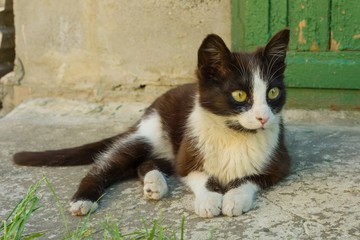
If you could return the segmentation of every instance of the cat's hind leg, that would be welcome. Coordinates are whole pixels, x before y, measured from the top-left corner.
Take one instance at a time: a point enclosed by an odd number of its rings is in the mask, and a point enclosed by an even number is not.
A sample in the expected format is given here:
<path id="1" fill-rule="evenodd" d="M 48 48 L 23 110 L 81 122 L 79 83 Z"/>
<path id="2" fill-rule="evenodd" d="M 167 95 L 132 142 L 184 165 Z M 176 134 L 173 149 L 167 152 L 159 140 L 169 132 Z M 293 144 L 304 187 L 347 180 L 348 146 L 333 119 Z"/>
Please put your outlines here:
<path id="1" fill-rule="evenodd" d="M 168 184 L 165 178 L 173 173 L 173 168 L 170 162 L 166 160 L 160 159 L 156 159 L 154 160 L 149 160 L 144 162 L 137 168 L 137 172 L 140 179 L 143 182 L 144 186 L 143 185 L 144 196 L 149 199 L 158 200 L 164 197 L 168 191 Z"/>
<path id="2" fill-rule="evenodd" d="M 74 195 L 70 204 L 70 212 L 74 215 L 78 216 L 85 215 L 90 211 L 95 211 L 97 207 L 96 203 L 103 194 L 106 188 L 115 182 L 130 177 L 136 176 L 136 168 L 151 155 L 152 147 L 146 140 L 140 137 L 130 137 L 126 139 L 121 139 L 113 144 L 109 149 L 98 157 L 93 167 L 85 177 L 81 181 L 77 191 Z"/>
<path id="3" fill-rule="evenodd" d="M 168 191 L 168 187 L 167 182 L 164 175 L 158 170 L 154 169 L 156 170 L 152 170 L 145 174 L 144 179 L 144 188 L 143 186 L 144 195 L 146 198 L 156 200 L 163 198 Z"/>

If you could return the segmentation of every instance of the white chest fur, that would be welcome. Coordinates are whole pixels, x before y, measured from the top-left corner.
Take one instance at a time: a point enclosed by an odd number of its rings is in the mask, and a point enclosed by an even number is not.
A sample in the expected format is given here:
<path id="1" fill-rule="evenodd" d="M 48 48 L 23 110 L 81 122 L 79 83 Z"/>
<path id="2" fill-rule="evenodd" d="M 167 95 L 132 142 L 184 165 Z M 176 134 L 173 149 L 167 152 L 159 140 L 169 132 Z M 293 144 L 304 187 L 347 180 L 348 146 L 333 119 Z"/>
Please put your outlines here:
<path id="1" fill-rule="evenodd" d="M 234 179 L 243 177 L 259 173 L 265 168 L 278 142 L 280 115 L 278 121 L 265 129 L 260 129 L 255 133 L 249 133 L 239 132 L 229 129 L 225 123 L 225 117 L 215 115 L 205 110 L 197 103 L 189 119 L 189 125 L 192 135 L 196 141 L 197 147 L 204 158 L 204 169 L 207 174 L 214 176 L 224 185 Z"/>

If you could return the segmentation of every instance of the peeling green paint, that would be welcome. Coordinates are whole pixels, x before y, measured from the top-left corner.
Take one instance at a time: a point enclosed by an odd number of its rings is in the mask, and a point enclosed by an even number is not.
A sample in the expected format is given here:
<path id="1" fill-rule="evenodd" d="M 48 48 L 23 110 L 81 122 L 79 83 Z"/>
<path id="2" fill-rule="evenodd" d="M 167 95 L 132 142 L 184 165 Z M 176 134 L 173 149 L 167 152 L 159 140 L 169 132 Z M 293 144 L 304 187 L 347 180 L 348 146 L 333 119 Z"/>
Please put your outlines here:
<path id="1" fill-rule="evenodd" d="M 290 45 L 289 50 L 308 51 L 312 50 L 321 51 L 326 51 L 329 47 L 329 35 L 330 13 L 330 0 L 290 0 L 288 6 L 288 23 L 292 32 Z M 316 46 L 316 49 L 312 48 L 312 46 Z"/>
<path id="2" fill-rule="evenodd" d="M 337 47 L 331 50 L 360 50 L 360 1 L 336 0 L 332 0 L 331 22 L 332 36 L 331 41 L 338 43 Z"/>

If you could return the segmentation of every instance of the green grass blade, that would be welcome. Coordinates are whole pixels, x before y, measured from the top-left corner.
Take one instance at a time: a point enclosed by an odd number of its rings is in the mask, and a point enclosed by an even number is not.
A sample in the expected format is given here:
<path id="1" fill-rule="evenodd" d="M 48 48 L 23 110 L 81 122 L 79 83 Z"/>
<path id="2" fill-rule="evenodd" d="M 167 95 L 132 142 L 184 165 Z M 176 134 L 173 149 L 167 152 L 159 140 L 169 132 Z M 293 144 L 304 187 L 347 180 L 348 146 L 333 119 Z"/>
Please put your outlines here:
<path id="1" fill-rule="evenodd" d="M 185 225 L 185 217 L 183 214 L 181 222 L 181 234 L 180 239 L 183 240 L 184 240 Z"/>
<path id="2" fill-rule="evenodd" d="M 3 230 L 3 234 L 0 238 L 2 240 L 8 239 L 15 240 L 24 238 L 22 234 L 25 228 L 25 226 L 30 217 L 39 207 L 37 207 L 39 200 L 40 202 L 40 197 L 36 195 L 39 188 L 42 182 L 42 180 L 36 183 L 29 188 L 27 193 L 25 197 L 17 203 L 6 219 L 3 222 L 1 229 Z M 33 232 L 34 236 L 41 234 L 42 233 L 34 233 Z"/>
<path id="3" fill-rule="evenodd" d="M 10 220 L 11 216 L 13 215 L 20 204 L 21 204 L 22 200 L 19 200 L 19 201 L 15 206 L 8 216 L 7 217 L 5 221 L 6 221 L 6 222 Z M 2 230 L 1 227 L 0 230 Z"/>
<path id="4" fill-rule="evenodd" d="M 158 235 L 157 239 L 162 240 L 165 236 L 164 231 L 164 227 L 163 227 L 161 222 L 160 221 Z"/>
<path id="5" fill-rule="evenodd" d="M 105 237 L 105 236 L 110 235 L 111 238 L 109 239 L 121 239 L 122 235 L 121 236 L 121 232 L 119 228 L 116 224 L 111 224 L 107 222 L 103 223 L 101 225 L 104 230 L 104 239 Z"/>
<path id="6" fill-rule="evenodd" d="M 146 235 L 149 235 L 149 233 L 145 219 L 142 217 L 142 220 L 143 226 L 145 230 Z"/>
<path id="7" fill-rule="evenodd" d="M 23 218 L 20 222 L 15 239 L 20 239 L 25 228 L 25 225 L 32 214 L 37 209 L 36 206 L 40 199 L 39 197 L 35 196 L 34 196 L 28 204 L 30 204 L 30 208 L 26 211 L 26 209 L 23 216 Z"/>
<path id="8" fill-rule="evenodd" d="M 158 220 L 155 220 L 152 227 L 151 231 L 149 235 L 148 240 L 150 240 L 154 239 L 156 232 L 157 228 Z"/>
<path id="9" fill-rule="evenodd" d="M 44 232 L 41 232 L 37 233 L 33 233 L 22 237 L 22 240 L 30 240 L 41 237 L 45 234 Z"/>
<path id="10" fill-rule="evenodd" d="M 49 188 L 55 199 L 59 208 L 61 217 L 64 225 L 66 234 L 69 234 L 69 225 L 67 217 L 66 217 L 64 208 L 61 203 L 59 198 L 53 186 L 50 182 L 47 177 L 44 177 L 44 180 L 48 188 Z"/>
<path id="11" fill-rule="evenodd" d="M 208 238 L 212 240 L 215 239 L 214 237 L 214 233 L 215 231 L 214 227 L 211 227 L 210 234 L 210 238 Z"/>

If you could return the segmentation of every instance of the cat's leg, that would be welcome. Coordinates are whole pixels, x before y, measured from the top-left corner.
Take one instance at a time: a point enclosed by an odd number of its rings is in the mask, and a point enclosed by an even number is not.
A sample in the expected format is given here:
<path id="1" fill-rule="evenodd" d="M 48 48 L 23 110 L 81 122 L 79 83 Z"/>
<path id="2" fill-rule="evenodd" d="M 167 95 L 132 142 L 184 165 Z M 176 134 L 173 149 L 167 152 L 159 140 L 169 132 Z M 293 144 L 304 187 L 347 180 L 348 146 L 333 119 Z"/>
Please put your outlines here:
<path id="1" fill-rule="evenodd" d="M 284 144 L 283 135 L 281 135 L 280 143 L 278 147 L 280 149 L 275 152 L 271 161 L 271 162 L 263 172 L 267 174 L 261 174 L 249 176 L 243 178 L 239 178 L 232 181 L 225 187 L 225 193 L 223 201 L 222 210 L 222 214 L 229 216 L 237 216 L 252 209 L 253 208 L 256 195 L 256 193 L 262 189 L 265 189 L 274 185 L 288 175 L 290 170 L 290 157 L 288 153 Z"/>
<path id="2" fill-rule="evenodd" d="M 237 216 L 250 210 L 253 208 L 256 195 L 261 189 L 265 189 L 276 184 L 288 174 L 290 166 L 290 159 L 285 151 L 277 154 L 282 154 L 282 161 L 273 161 L 264 172 L 267 172 L 267 174 L 254 175 L 242 178 L 236 179 L 230 182 L 225 188 L 225 193 L 223 201 L 222 210 L 222 214 L 229 216 Z"/>
<path id="3" fill-rule="evenodd" d="M 264 189 L 274 185 L 284 177 L 287 175 L 287 172 L 280 172 L 265 174 L 254 175 L 242 178 L 239 178 L 232 181 L 225 187 L 225 191 L 222 208 L 222 214 L 229 216 L 237 216 L 243 213 L 247 212 L 253 208 L 256 195 L 261 189 Z"/>
<path id="4" fill-rule="evenodd" d="M 223 194 L 216 191 L 216 187 L 211 186 L 214 178 L 210 176 L 206 173 L 202 171 L 203 160 L 197 148 L 194 147 L 194 140 L 186 136 L 185 136 L 182 141 L 178 152 L 176 157 L 175 166 L 176 172 L 178 176 L 180 176 L 185 185 L 187 185 L 195 195 L 195 199 L 194 206 L 196 214 L 202 217 L 211 217 L 218 216 L 221 212 Z"/>
<path id="5" fill-rule="evenodd" d="M 210 218 L 216 216 L 218 216 L 221 212 L 223 197 L 222 193 L 216 192 L 210 187 L 208 183 L 212 178 L 204 172 L 196 171 L 192 171 L 187 176 L 182 178 L 183 182 L 191 189 L 195 196 L 195 201 L 194 205 L 196 214 L 197 214 L 201 217 L 205 217 Z"/>
<path id="6" fill-rule="evenodd" d="M 237 216 L 243 213 L 247 212 L 253 208 L 256 195 L 260 188 L 256 183 L 249 181 L 244 181 L 243 183 L 238 185 L 239 186 L 228 187 L 227 192 L 224 194 L 222 206 L 222 214 L 229 216 Z"/>
<path id="7" fill-rule="evenodd" d="M 136 167 L 142 162 L 151 154 L 152 147 L 145 139 L 139 138 L 135 138 L 131 139 L 121 139 L 113 144 L 109 149 L 97 158 L 93 167 L 85 177 L 81 181 L 77 191 L 74 195 L 70 204 L 70 210 L 73 215 L 79 215 L 77 216 L 85 215 L 90 211 L 95 211 L 97 207 L 96 201 L 101 197 L 108 186 L 119 180 L 136 175 Z"/>
<path id="8" fill-rule="evenodd" d="M 143 182 L 144 186 L 143 185 L 144 196 L 149 199 L 160 200 L 168 191 L 168 184 L 165 178 L 173 173 L 173 167 L 169 160 L 163 159 L 155 159 L 153 160 L 148 160 L 140 164 L 141 165 L 137 168 L 137 172 L 140 179 Z"/>
<path id="9" fill-rule="evenodd" d="M 168 186 L 164 175 L 158 170 L 155 169 L 145 174 L 144 179 L 144 188 L 143 186 L 144 195 L 146 198 L 151 199 L 158 200 L 164 197 L 164 196 L 168 191 Z"/>

